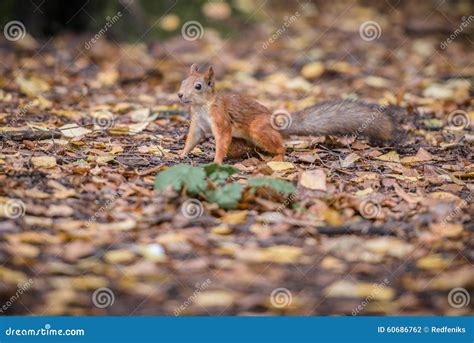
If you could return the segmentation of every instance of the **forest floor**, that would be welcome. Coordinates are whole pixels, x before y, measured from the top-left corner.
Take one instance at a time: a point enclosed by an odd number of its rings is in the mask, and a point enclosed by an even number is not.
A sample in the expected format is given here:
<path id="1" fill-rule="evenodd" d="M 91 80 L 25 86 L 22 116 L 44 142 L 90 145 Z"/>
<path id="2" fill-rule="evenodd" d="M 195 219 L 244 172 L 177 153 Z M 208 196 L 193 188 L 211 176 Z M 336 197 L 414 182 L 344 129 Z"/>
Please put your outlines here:
<path id="1" fill-rule="evenodd" d="M 368 14 L 357 7 L 337 5 L 324 10 L 324 17 L 304 7 L 285 33 L 269 43 L 273 30 L 267 26 L 245 27 L 239 37 L 228 38 L 207 27 L 201 39 L 189 42 L 180 35 L 162 42 L 126 44 L 103 38 L 85 49 L 86 36 L 66 34 L 42 42 L 29 36 L 14 43 L 5 41 L 0 44 L 0 300 L 2 314 L 21 315 L 473 315 L 471 298 L 474 288 L 473 204 L 474 178 L 472 79 L 474 74 L 472 43 L 460 36 L 443 50 L 439 44 L 450 36 L 451 25 L 444 34 L 433 34 L 426 25 L 434 25 L 429 12 L 403 26 L 396 9 L 390 14 Z M 264 175 L 289 181 L 297 190 L 288 198 L 258 192 L 243 198 L 235 210 L 226 210 L 199 197 L 197 215 L 186 214 L 182 204 L 191 199 L 185 192 L 154 191 L 154 178 L 159 172 L 179 163 L 202 165 L 213 161 L 214 145 L 212 137 L 199 145 L 184 161 L 177 158 L 188 129 L 189 109 L 180 105 L 175 92 L 193 62 L 207 62 L 215 67 L 218 88 L 253 96 L 273 110 L 283 108 L 291 112 L 325 99 L 358 98 L 374 103 L 396 105 L 402 109 L 396 118 L 408 137 L 400 147 L 376 147 L 361 139 L 325 137 L 296 137 L 288 142 L 285 163 L 268 163 L 270 156 L 258 153 L 225 162 L 240 170 L 230 178 L 244 186 L 250 177 Z M 382 26 L 375 38 L 363 39 L 358 27 L 371 18 Z M 280 27 L 284 20 L 273 18 L 273 27 Z"/>

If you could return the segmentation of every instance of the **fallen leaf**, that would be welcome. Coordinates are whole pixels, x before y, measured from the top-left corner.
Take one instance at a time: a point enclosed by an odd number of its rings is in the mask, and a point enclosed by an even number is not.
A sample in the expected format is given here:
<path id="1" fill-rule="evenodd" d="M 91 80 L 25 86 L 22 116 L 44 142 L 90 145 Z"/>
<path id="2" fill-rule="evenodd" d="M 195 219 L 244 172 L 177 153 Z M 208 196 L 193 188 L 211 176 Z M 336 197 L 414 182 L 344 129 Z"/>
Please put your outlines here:
<path id="1" fill-rule="evenodd" d="M 355 153 L 352 153 L 348 155 L 341 161 L 341 167 L 343 168 L 347 168 L 353 165 L 354 163 L 362 157 Z"/>
<path id="2" fill-rule="evenodd" d="M 437 271 L 442 270 L 448 266 L 449 262 L 444 259 L 438 254 L 432 254 L 434 255 L 429 255 L 421 258 L 416 262 L 416 266 L 421 269 L 431 270 L 435 270 Z"/>
<path id="3" fill-rule="evenodd" d="M 438 234 L 443 237 L 449 238 L 453 238 L 460 237 L 462 234 L 464 230 L 463 226 L 461 224 L 447 223 L 433 223 L 430 225 L 430 229 L 434 232 Z"/>
<path id="4" fill-rule="evenodd" d="M 376 301 L 388 301 L 393 299 L 395 295 L 395 290 L 387 286 L 388 282 L 374 283 L 359 283 L 343 280 L 339 280 L 324 289 L 323 293 L 330 298 L 369 298 Z"/>
<path id="5" fill-rule="evenodd" d="M 91 130 L 78 126 L 75 124 L 67 124 L 63 126 L 59 128 L 59 129 L 64 136 L 70 138 L 81 136 L 89 133 L 92 132 Z"/>
<path id="6" fill-rule="evenodd" d="M 116 264 L 120 264 L 130 262 L 135 259 L 136 255 L 131 251 L 126 249 L 119 249 L 115 250 L 111 250 L 105 253 L 104 258 L 108 263 Z"/>
<path id="7" fill-rule="evenodd" d="M 231 292 L 220 290 L 211 290 L 200 293 L 195 297 L 195 301 L 196 305 L 204 307 L 204 308 L 209 307 L 226 307 L 232 305 L 236 299 L 235 295 Z"/>
<path id="8" fill-rule="evenodd" d="M 57 165 L 56 160 L 56 158 L 52 156 L 39 156 L 35 157 L 32 157 L 31 161 L 33 165 L 34 166 L 38 168 L 52 168 L 56 166 Z"/>
<path id="9" fill-rule="evenodd" d="M 247 217 L 248 211 L 228 211 L 221 219 L 224 223 L 231 224 L 241 224 L 246 222 L 247 221 Z"/>
<path id="10" fill-rule="evenodd" d="M 295 168 L 293 164 L 289 162 L 284 162 L 270 161 L 272 162 L 267 162 L 267 165 L 274 171 L 283 171 L 290 170 Z"/>
<path id="11" fill-rule="evenodd" d="M 303 172 L 300 178 L 300 183 L 303 187 L 314 190 L 325 191 L 327 190 L 326 179 L 326 175 L 323 169 L 317 169 L 316 170 L 306 171 Z"/>
<path id="12" fill-rule="evenodd" d="M 380 160 L 390 162 L 395 162 L 400 163 L 400 159 L 399 154 L 395 151 L 391 151 L 387 153 L 374 158 Z"/>
<path id="13" fill-rule="evenodd" d="M 314 62 L 307 64 L 302 68 L 301 73 L 305 78 L 310 79 L 316 78 L 320 76 L 324 73 L 325 69 L 324 65 L 322 62 L 316 61 L 318 62 Z"/>

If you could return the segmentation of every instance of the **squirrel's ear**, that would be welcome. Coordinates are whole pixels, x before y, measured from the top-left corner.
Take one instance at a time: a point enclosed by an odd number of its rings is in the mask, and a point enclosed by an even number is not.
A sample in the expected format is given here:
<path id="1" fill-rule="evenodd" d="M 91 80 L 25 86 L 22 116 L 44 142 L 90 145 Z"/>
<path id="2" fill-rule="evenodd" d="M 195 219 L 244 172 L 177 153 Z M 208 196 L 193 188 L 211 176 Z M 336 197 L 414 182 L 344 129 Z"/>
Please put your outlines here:
<path id="1" fill-rule="evenodd" d="M 190 69 L 189 73 L 191 74 L 199 72 L 198 71 L 198 65 L 196 64 L 192 64 L 190 68 Z"/>
<path id="2" fill-rule="evenodd" d="M 206 73 L 206 78 L 209 86 L 213 86 L 214 84 L 214 71 L 212 67 L 213 66 L 209 66 L 209 67 Z"/>

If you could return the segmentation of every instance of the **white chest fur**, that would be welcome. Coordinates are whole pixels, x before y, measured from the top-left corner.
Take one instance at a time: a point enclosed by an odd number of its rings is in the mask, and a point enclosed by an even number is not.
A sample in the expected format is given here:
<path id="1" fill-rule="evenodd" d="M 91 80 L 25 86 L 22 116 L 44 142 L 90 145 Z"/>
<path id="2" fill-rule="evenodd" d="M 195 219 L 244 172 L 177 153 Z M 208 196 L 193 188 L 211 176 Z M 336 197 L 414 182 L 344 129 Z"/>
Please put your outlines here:
<path id="1" fill-rule="evenodd" d="M 203 107 L 199 107 L 193 108 L 193 112 L 194 120 L 196 120 L 197 125 L 207 134 L 211 134 L 211 125 L 209 113 L 208 108 L 205 106 L 201 106 Z"/>

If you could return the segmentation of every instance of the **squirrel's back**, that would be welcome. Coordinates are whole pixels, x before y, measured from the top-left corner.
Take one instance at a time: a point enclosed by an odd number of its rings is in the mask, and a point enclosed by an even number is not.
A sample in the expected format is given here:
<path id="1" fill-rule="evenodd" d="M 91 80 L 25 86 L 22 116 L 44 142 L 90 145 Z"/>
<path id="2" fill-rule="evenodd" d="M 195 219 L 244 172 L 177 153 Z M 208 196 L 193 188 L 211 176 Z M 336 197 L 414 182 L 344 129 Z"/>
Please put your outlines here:
<path id="1" fill-rule="evenodd" d="M 386 142 L 398 142 L 401 138 L 402 134 L 397 128 L 394 118 L 394 108 L 390 106 L 384 106 L 353 100 L 331 100 L 322 102 L 292 114 L 292 119 L 291 123 L 287 128 L 283 130 L 283 134 L 288 135 L 340 135 L 357 137 L 362 136 L 367 137 L 371 142 L 379 144 Z"/>

